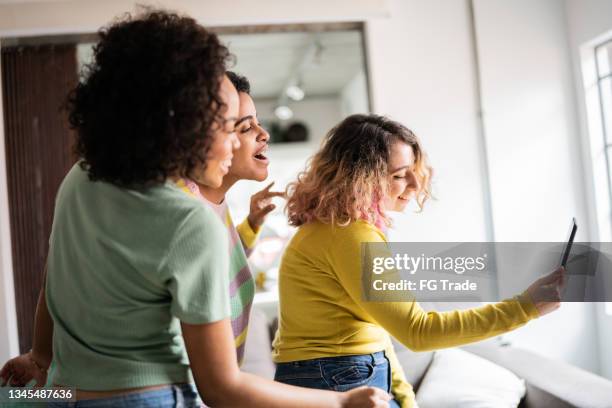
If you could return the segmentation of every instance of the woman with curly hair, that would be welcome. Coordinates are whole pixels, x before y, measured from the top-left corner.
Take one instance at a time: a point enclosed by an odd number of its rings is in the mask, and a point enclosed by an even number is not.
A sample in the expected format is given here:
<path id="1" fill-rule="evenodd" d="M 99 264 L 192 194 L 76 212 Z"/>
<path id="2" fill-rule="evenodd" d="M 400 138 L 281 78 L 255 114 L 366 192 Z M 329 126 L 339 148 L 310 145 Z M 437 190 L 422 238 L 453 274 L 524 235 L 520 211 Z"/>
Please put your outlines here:
<path id="1" fill-rule="evenodd" d="M 1 382 L 22 387 L 34 378 L 39 385 L 45 384 L 51 360 L 55 367 L 51 381 L 54 385 L 76 388 L 77 407 L 192 407 L 200 405 L 194 381 L 206 404 L 211 406 L 250 407 L 384 407 L 389 397 L 382 391 L 364 387 L 349 395 L 301 389 L 265 380 L 239 371 L 230 320 L 227 234 L 217 215 L 200 200 L 182 190 L 177 182 L 185 179 L 218 188 L 231 163 L 232 153 L 239 145 L 235 132 L 239 94 L 224 73 L 228 52 L 217 37 L 189 18 L 154 10 L 138 18 L 127 17 L 102 30 L 86 76 L 69 97 L 70 122 L 77 132 L 76 150 L 81 160 L 70 170 L 58 191 L 44 287 L 39 298 L 32 351 L 9 361 L 0 372 Z M 74 406 L 66 402 L 54 406 Z"/>
<path id="2" fill-rule="evenodd" d="M 430 181 L 432 172 L 420 142 L 411 131 L 399 123 L 378 115 L 354 115 L 347 118 L 329 132 L 321 148 L 295 182 L 289 186 L 287 207 L 290 223 L 299 228 L 284 253 L 279 272 L 280 304 L 280 322 L 274 345 L 274 360 L 278 363 L 275 379 L 285 383 L 313 388 L 346 391 L 365 385 L 375 386 L 393 393 L 392 407 L 415 407 L 414 394 L 395 355 L 388 333 L 412 350 L 421 351 L 460 345 L 485 339 L 519 327 L 559 306 L 559 286 L 563 280 L 563 269 L 535 282 L 524 293 L 512 299 L 469 310 L 440 313 L 424 311 L 414 299 L 409 302 L 368 302 L 362 290 L 361 267 L 361 243 L 386 242 L 384 230 L 390 224 L 386 214 L 390 211 L 404 211 L 410 199 L 415 199 L 421 209 L 430 195 Z"/>

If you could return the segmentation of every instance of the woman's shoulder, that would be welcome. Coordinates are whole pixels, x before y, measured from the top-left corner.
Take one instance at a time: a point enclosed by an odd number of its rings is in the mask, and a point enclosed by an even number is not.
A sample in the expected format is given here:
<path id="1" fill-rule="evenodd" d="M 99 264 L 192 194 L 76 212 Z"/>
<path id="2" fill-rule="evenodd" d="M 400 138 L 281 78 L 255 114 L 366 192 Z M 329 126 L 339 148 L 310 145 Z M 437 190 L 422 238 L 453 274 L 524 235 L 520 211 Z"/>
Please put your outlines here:
<path id="1" fill-rule="evenodd" d="M 223 227 L 214 211 L 201 200 L 184 191 L 172 181 L 168 181 L 152 186 L 140 188 L 135 187 L 131 188 L 121 187 L 105 181 L 91 181 L 86 170 L 80 163 L 76 163 L 68 173 L 63 181 L 57 196 L 59 207 L 65 207 L 69 209 L 80 206 L 94 220 L 112 212 L 115 221 L 127 224 L 133 222 L 139 224 L 149 224 L 158 226 L 167 233 L 171 233 L 173 229 L 179 230 L 183 227 L 190 225 L 197 227 L 207 227 L 204 229 L 216 232 Z"/>
<path id="2" fill-rule="evenodd" d="M 344 225 L 339 225 L 317 221 L 312 222 L 299 227 L 296 237 L 303 239 L 308 238 L 317 240 L 323 242 L 330 240 L 332 244 L 339 241 L 359 242 L 382 242 L 386 240 L 384 234 L 374 225 L 362 220 L 357 220 Z"/>
<path id="3" fill-rule="evenodd" d="M 168 230 L 174 229 L 178 235 L 197 235 L 201 239 L 207 240 L 221 237 L 225 237 L 227 233 L 226 228 L 219 217 L 212 208 L 199 199 L 189 196 L 181 191 L 178 195 L 174 196 L 174 200 L 170 200 L 170 211 L 166 211 L 169 223 L 173 226 L 169 226 Z"/>

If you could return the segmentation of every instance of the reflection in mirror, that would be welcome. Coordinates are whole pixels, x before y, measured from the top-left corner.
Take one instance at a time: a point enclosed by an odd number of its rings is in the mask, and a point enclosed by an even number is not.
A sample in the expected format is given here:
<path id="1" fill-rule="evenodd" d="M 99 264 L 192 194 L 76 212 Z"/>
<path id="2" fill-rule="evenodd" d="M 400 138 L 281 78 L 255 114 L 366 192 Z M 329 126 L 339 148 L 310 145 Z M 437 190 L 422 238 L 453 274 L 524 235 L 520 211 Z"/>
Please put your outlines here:
<path id="1" fill-rule="evenodd" d="M 293 32 L 221 35 L 222 40 L 226 43 L 236 58 L 236 65 L 231 69 L 247 77 L 252 84 L 252 95 L 256 104 L 259 118 L 271 135 L 271 143 L 305 142 L 315 146 L 330 128 L 349 114 L 369 111 L 366 79 L 360 30 L 313 32 Z"/>
<path id="2" fill-rule="evenodd" d="M 255 103 L 259 120 L 271 135 L 271 147 L 267 154 L 270 160 L 268 181 L 261 183 L 246 181 L 237 183 L 230 191 L 227 197 L 235 222 L 241 221 L 248 215 L 250 196 L 271 182 L 276 182 L 272 190 L 281 191 L 304 169 L 307 160 L 318 148 L 325 134 L 346 116 L 355 113 L 366 113 L 370 111 L 367 75 L 361 25 L 332 30 L 250 33 L 242 34 L 222 33 L 221 37 L 237 60 L 232 70 L 247 77 L 251 84 L 251 93 Z M 250 258 L 252 269 L 261 286 L 274 293 L 276 273 L 283 249 L 293 230 L 289 227 L 283 210 L 284 204 L 283 199 L 276 199 L 276 210 L 269 215 L 263 229 L 259 244 Z"/>

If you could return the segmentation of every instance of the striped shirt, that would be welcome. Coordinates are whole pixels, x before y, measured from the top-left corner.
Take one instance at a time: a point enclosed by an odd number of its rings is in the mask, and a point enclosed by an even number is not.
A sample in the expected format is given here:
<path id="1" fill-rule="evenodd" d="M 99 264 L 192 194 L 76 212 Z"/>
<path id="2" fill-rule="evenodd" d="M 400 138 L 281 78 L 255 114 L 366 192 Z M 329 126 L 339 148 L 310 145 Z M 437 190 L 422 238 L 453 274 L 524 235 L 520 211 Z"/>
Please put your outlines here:
<path id="1" fill-rule="evenodd" d="M 259 231 L 253 231 L 247 220 L 235 227 L 232 220 L 228 207 L 225 201 L 220 204 L 212 203 L 202 196 L 197 185 L 190 180 L 182 179 L 176 183 L 184 191 L 199 198 L 213 209 L 221 219 L 228 231 L 230 255 L 229 260 L 229 275 L 230 283 L 229 287 L 231 310 L 231 323 L 236 346 L 238 363 L 242 364 L 250 314 L 255 291 L 255 285 L 247 259 L 255 244 Z"/>

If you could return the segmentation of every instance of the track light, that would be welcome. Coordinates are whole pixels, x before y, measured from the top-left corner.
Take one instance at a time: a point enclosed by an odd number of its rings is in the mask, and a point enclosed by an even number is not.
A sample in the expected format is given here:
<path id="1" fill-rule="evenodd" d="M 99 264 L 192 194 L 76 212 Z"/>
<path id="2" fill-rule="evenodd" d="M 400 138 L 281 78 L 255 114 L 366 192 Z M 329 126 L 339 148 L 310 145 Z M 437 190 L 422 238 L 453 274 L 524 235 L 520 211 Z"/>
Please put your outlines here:
<path id="1" fill-rule="evenodd" d="M 286 92 L 285 90 L 287 96 L 291 99 L 295 101 L 300 101 L 304 99 L 305 93 L 303 89 L 300 86 L 296 85 L 292 85 L 288 87 L 287 86 Z"/>
<path id="2" fill-rule="evenodd" d="M 293 116 L 293 112 L 288 106 L 284 105 L 280 105 L 275 108 L 274 112 L 277 117 L 281 120 L 287 120 L 292 118 Z"/>

